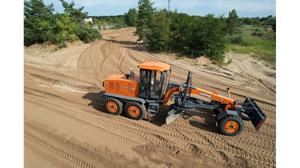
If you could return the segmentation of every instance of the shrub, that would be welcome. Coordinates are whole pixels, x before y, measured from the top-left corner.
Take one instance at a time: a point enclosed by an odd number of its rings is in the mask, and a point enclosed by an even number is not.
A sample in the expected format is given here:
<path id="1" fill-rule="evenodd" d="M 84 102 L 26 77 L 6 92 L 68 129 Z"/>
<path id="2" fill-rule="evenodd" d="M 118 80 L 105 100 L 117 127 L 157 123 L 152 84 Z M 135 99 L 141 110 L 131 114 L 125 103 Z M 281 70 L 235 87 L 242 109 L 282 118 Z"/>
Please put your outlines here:
<path id="1" fill-rule="evenodd" d="M 228 65 L 232 63 L 233 62 L 232 59 L 229 59 L 227 63 L 226 64 Z"/>
<path id="2" fill-rule="evenodd" d="M 251 31 L 249 30 L 246 30 L 242 31 L 239 37 L 240 37 L 240 41 L 247 40 L 249 39 L 251 35 Z"/>
<path id="3" fill-rule="evenodd" d="M 89 43 L 97 39 L 102 39 L 102 35 L 100 34 L 98 30 L 89 28 L 87 28 L 84 26 L 80 26 L 76 33 L 79 38 L 79 39 L 85 43 Z"/>
<path id="4" fill-rule="evenodd" d="M 63 42 L 64 43 L 61 43 L 58 47 L 59 49 L 64 48 L 68 47 L 67 46 L 67 44 Z"/>

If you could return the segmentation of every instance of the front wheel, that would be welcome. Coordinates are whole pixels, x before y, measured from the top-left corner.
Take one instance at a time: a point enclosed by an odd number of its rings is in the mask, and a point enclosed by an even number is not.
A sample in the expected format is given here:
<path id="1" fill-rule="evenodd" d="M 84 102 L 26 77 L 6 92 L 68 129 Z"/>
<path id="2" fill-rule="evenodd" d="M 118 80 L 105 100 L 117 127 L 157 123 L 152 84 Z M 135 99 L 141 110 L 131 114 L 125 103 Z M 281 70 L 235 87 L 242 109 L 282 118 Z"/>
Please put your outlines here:
<path id="1" fill-rule="evenodd" d="M 222 134 L 230 136 L 235 136 L 239 134 L 243 131 L 244 127 L 244 123 L 242 119 L 238 116 L 227 116 L 220 120 L 219 124 L 219 128 Z"/>

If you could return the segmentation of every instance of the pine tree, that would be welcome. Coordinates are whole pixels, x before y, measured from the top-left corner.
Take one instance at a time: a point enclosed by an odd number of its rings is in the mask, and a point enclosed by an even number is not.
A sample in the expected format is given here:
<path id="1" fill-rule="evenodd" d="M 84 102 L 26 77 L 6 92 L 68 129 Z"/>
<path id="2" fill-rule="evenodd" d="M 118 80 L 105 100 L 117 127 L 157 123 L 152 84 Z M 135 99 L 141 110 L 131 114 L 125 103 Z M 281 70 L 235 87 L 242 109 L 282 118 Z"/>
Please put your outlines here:
<path id="1" fill-rule="evenodd" d="M 63 0 L 59 0 L 62 2 L 62 6 L 66 9 L 64 11 L 68 12 L 71 20 L 77 22 L 77 23 L 81 23 L 83 19 L 87 17 L 88 13 L 89 12 L 83 12 L 81 11 L 85 8 L 83 7 L 81 7 L 77 9 L 74 8 L 75 4 L 73 0 L 71 3 L 64 2 L 66 1 Z"/>
<path id="2" fill-rule="evenodd" d="M 127 24 L 130 26 L 136 27 L 137 25 L 138 16 L 137 12 L 135 8 L 132 8 L 131 10 L 131 7 L 126 15 Z"/>
<path id="3" fill-rule="evenodd" d="M 152 1 L 148 0 L 139 0 L 138 3 L 138 19 L 137 23 L 136 32 L 134 32 L 134 34 L 139 36 L 138 42 L 139 41 L 143 40 L 144 43 L 149 43 L 149 39 L 148 38 L 151 33 L 151 29 L 152 29 L 155 23 L 154 12 L 156 8 L 153 8 L 152 5 L 155 4 L 150 2 Z"/>
<path id="4" fill-rule="evenodd" d="M 170 49 L 169 46 L 171 42 L 172 39 L 170 38 L 171 34 L 169 25 L 171 24 L 171 19 L 169 18 L 167 18 L 167 10 L 162 10 L 155 12 L 155 16 L 156 24 L 152 27 L 152 31 L 148 38 L 149 38 L 149 42 L 150 48 L 154 49 L 155 50 L 159 49 L 162 51 L 168 51 L 166 50 Z"/>
<path id="5" fill-rule="evenodd" d="M 238 16 L 235 9 L 234 9 L 230 12 L 229 13 L 229 17 L 227 19 L 227 26 L 228 32 L 231 36 L 235 31 L 236 33 L 237 28 L 241 25 L 239 21 Z"/>
<path id="6" fill-rule="evenodd" d="M 61 1 L 64 8 L 65 8 L 65 12 L 67 12 L 69 16 L 70 21 L 74 23 L 75 25 L 71 25 L 70 24 L 71 27 L 74 26 L 74 27 L 70 29 L 73 29 L 78 23 L 79 25 L 79 26 L 76 31 L 76 29 L 74 29 L 74 33 L 79 39 L 86 43 L 89 43 L 97 39 L 97 38 L 101 40 L 102 36 L 96 29 L 91 29 L 89 23 L 87 27 L 86 28 L 83 22 L 82 22 L 84 18 L 86 18 L 88 14 L 88 12 L 83 12 L 81 11 L 85 8 L 83 7 L 81 7 L 77 9 L 74 8 L 75 4 L 73 0 L 71 3 L 64 2 L 66 1 L 62 0 L 59 1 Z M 72 41 L 72 39 L 76 39 L 77 38 L 73 35 L 69 37 L 67 35 L 67 39 Z"/>
<path id="7" fill-rule="evenodd" d="M 272 29 L 275 33 L 276 31 L 276 21 L 277 20 L 273 21 L 272 25 Z"/>
<path id="8" fill-rule="evenodd" d="M 56 41 L 59 43 L 64 43 L 66 41 L 75 41 L 79 39 L 77 35 L 76 36 L 75 31 L 79 28 L 79 24 L 75 24 L 77 23 L 71 21 L 69 16 L 67 12 L 64 12 L 63 18 L 62 16 L 61 19 L 57 19 L 57 26 L 59 30 L 59 34 L 56 38 Z"/>
<path id="9" fill-rule="evenodd" d="M 47 33 L 46 31 L 41 31 L 39 28 L 41 27 L 39 23 L 39 21 L 48 21 L 48 24 L 51 28 L 51 25 L 55 24 L 55 18 L 52 12 L 54 11 L 53 4 L 52 2 L 49 6 L 48 4 L 48 6 L 44 4 L 43 0 L 32 0 L 28 1 L 24 0 L 24 16 L 26 17 L 24 20 L 24 44 L 26 45 L 30 45 L 36 43 L 43 43 L 48 40 Z"/>
<path id="10" fill-rule="evenodd" d="M 53 30 L 55 27 L 56 26 L 51 26 L 49 23 L 49 21 L 42 20 L 38 20 L 40 26 L 39 29 L 40 30 L 44 32 L 46 32 L 46 34 L 47 38 L 43 44 L 44 45 L 50 44 L 53 40 L 52 37 L 53 39 Z"/>

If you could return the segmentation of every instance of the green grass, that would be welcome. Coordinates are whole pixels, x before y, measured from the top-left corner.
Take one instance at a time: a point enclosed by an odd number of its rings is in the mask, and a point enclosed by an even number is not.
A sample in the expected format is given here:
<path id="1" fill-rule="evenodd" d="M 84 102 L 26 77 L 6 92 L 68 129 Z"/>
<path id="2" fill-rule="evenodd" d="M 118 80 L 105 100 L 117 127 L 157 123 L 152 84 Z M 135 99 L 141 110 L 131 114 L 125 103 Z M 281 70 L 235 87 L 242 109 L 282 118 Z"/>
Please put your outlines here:
<path id="1" fill-rule="evenodd" d="M 250 54 L 248 53 L 253 53 L 259 57 L 263 59 L 272 60 L 276 59 L 276 42 L 269 41 L 258 39 L 250 39 L 245 41 L 240 44 L 229 44 L 228 47 L 229 50 L 232 51 L 239 53 L 245 53 Z"/>
<path id="2" fill-rule="evenodd" d="M 226 64 L 228 65 L 232 63 L 233 62 L 232 59 L 229 59 L 227 63 Z"/>
<path id="3" fill-rule="evenodd" d="M 253 53 L 252 55 L 257 58 L 265 61 L 273 68 L 277 67 L 276 66 L 276 40 L 275 42 L 276 35 L 274 32 L 262 29 L 256 28 L 258 29 L 245 29 L 241 31 L 241 33 L 233 35 L 234 36 L 227 36 L 226 39 L 227 39 L 229 44 L 228 43 L 227 50 L 232 51 L 240 54 L 244 54 L 244 53 L 248 54 Z M 261 34 L 255 33 L 258 31 L 262 32 Z"/>

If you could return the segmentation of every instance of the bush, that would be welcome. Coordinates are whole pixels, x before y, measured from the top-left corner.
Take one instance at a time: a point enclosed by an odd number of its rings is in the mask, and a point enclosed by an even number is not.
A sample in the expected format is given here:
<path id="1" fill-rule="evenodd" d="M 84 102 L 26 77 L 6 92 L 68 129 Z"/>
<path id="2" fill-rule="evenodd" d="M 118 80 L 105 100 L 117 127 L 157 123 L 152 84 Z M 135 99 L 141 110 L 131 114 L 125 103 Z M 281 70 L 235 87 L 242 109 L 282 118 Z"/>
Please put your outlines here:
<path id="1" fill-rule="evenodd" d="M 248 45 L 249 43 L 249 41 L 252 41 L 250 39 L 252 32 L 248 30 L 243 30 L 245 31 L 242 31 L 239 37 L 240 39 L 240 43 L 242 43 L 244 45 Z"/>
<path id="2" fill-rule="evenodd" d="M 258 32 L 262 32 L 263 30 L 263 28 L 257 28 L 259 27 L 255 28 L 254 32 L 255 31 Z"/>
<path id="3" fill-rule="evenodd" d="M 241 42 L 240 37 L 237 35 L 229 36 L 231 35 L 226 35 L 224 39 L 225 39 L 226 43 L 236 44 L 240 44 Z"/>
<path id="4" fill-rule="evenodd" d="M 89 28 L 87 28 L 84 26 L 80 26 L 76 33 L 79 38 L 79 39 L 85 43 L 89 43 L 97 39 L 102 39 L 102 35 L 100 34 L 98 30 Z"/>
<path id="5" fill-rule="evenodd" d="M 227 63 L 226 64 L 228 65 L 232 63 L 233 62 L 232 59 L 229 59 Z"/>
<path id="6" fill-rule="evenodd" d="M 58 46 L 59 49 L 64 48 L 68 47 L 67 46 L 67 44 L 63 42 L 63 43 Z"/>
<path id="7" fill-rule="evenodd" d="M 249 30 L 245 30 L 243 31 L 242 31 L 240 35 L 240 39 L 241 41 L 246 40 L 248 40 L 249 39 L 251 35 L 251 31 Z"/>

